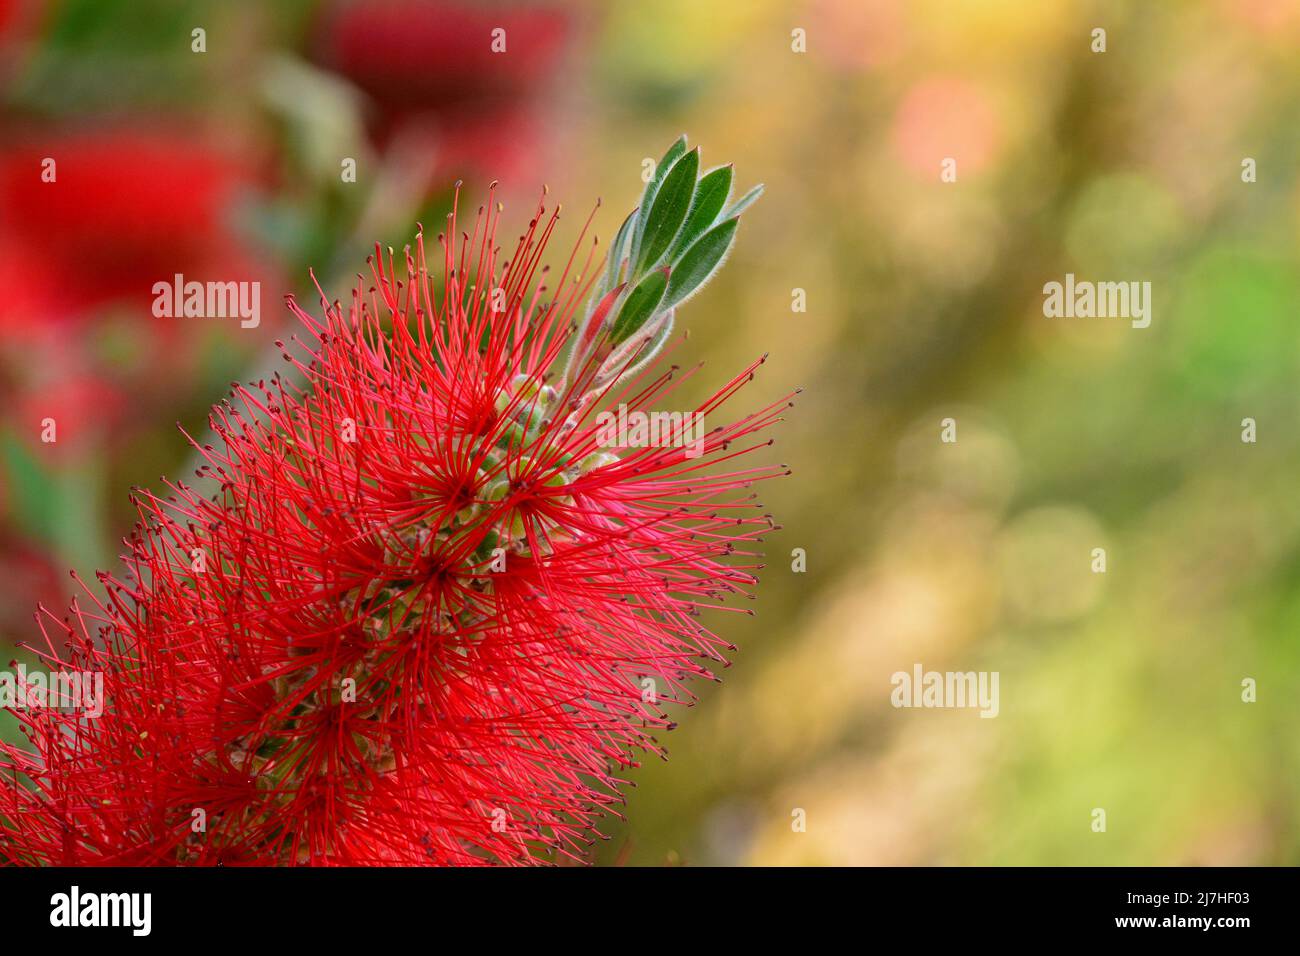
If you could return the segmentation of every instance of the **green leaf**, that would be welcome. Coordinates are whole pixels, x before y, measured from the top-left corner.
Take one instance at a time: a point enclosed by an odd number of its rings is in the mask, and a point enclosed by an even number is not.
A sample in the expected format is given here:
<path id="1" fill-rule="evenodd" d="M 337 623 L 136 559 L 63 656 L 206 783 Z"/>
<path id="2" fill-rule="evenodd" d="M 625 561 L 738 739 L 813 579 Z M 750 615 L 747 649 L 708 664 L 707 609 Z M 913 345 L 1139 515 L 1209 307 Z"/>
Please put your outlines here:
<path id="1" fill-rule="evenodd" d="M 668 270 L 660 269 L 650 273 L 636 286 L 628 296 L 617 319 L 612 328 L 610 337 L 612 344 L 616 345 L 624 341 L 637 331 L 654 314 L 663 298 L 668 284 Z"/>
<path id="2" fill-rule="evenodd" d="M 668 171 L 686 152 L 687 138 L 684 133 L 672 144 L 656 167 L 655 174 L 651 181 L 650 185 L 655 192 L 664 180 Z M 650 198 L 654 197 L 652 192 Z"/>
<path id="3" fill-rule="evenodd" d="M 720 266 L 734 239 L 739 220 L 732 217 L 707 232 L 686 251 L 672 271 L 670 283 L 664 298 L 663 307 L 674 307 L 692 295 L 705 285 Z"/>
<path id="4" fill-rule="evenodd" d="M 752 189 L 743 197 L 739 200 L 724 213 L 724 218 L 729 219 L 739 216 L 744 211 L 762 195 L 764 187 L 761 183 Z"/>
<path id="5" fill-rule="evenodd" d="M 638 210 L 639 214 L 633 235 L 630 256 L 630 270 L 635 268 L 642 242 L 650 209 L 661 185 L 669 170 L 686 152 L 687 137 L 683 134 L 669 148 L 655 168 L 655 173 L 646 184 Z M 627 277 L 630 281 L 633 277 L 630 271 Z"/>
<path id="6" fill-rule="evenodd" d="M 675 322 L 675 313 L 668 311 L 666 315 L 666 319 L 660 326 L 648 343 L 643 357 L 643 361 L 656 355 L 661 351 L 673 331 Z"/>
<path id="7" fill-rule="evenodd" d="M 650 207 L 654 205 L 655 196 L 659 194 L 659 189 L 668 173 L 686 153 L 686 134 L 682 133 L 663 156 L 655 167 L 654 172 L 641 195 L 641 206 L 637 207 L 637 225 L 636 232 L 632 233 L 632 253 L 629 257 L 628 278 L 634 278 L 632 273 L 640 260 L 641 244 L 646 232 L 646 221 L 650 219 Z"/>
<path id="8" fill-rule="evenodd" d="M 642 271 L 656 264 L 668 250 L 684 221 L 694 195 L 699 163 L 699 150 L 692 150 L 680 159 L 667 174 L 656 196 L 648 217 L 642 244 L 636 261 L 638 270 Z"/>
<path id="9" fill-rule="evenodd" d="M 618 273 L 621 266 L 628 237 L 636 219 L 637 211 L 633 210 L 624 221 L 617 233 L 613 243 L 607 255 L 608 259 L 604 279 L 603 288 L 612 288 L 618 283 Z"/>
<path id="10" fill-rule="evenodd" d="M 701 177 L 696 187 L 691 207 L 684 224 L 676 238 L 672 258 L 677 258 L 702 234 L 717 221 L 718 216 L 730 195 L 733 178 L 733 168 L 729 165 L 715 168 Z"/>
<path id="11" fill-rule="evenodd" d="M 675 319 L 675 313 L 670 310 L 666 312 L 661 312 L 651 321 L 660 323 L 648 341 L 644 342 L 630 357 L 624 357 L 623 363 L 619 364 L 617 355 L 611 356 L 609 361 L 612 368 L 601 369 L 607 377 L 612 370 L 619 380 L 627 380 L 634 377 L 647 367 L 662 350 L 673 331 Z M 633 364 L 627 365 L 630 360 Z"/>

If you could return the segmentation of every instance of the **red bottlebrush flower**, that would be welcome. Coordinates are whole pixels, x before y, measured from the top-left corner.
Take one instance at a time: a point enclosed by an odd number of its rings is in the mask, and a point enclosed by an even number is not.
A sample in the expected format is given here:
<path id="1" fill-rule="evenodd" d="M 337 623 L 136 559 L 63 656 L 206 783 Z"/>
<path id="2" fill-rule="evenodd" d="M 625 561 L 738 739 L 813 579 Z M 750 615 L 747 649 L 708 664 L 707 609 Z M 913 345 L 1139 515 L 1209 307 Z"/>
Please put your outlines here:
<path id="1" fill-rule="evenodd" d="M 728 208 L 730 166 L 696 177 L 699 158 L 675 143 L 602 269 L 576 251 L 553 284 L 538 265 L 558 214 L 539 210 L 508 259 L 495 242 L 500 207 L 489 201 L 463 235 L 454 209 L 440 237 L 440 281 L 431 278 L 422 234 L 401 260 L 376 253 L 372 288 L 358 284 L 347 307 L 325 302 L 322 321 L 289 302 L 306 332 L 284 355 L 297 374 L 239 388 L 211 417 L 219 441 L 199 447 L 221 489 L 210 499 L 177 482 L 168 497 L 138 492 L 140 523 L 128 542 L 127 573 L 64 621 L 43 614 L 44 656 L 53 670 L 103 674 L 103 715 L 46 709 L 21 712 L 33 746 L 0 748 L 0 860 L 25 864 L 523 864 L 579 855 L 640 751 L 658 751 L 654 730 L 672 725 L 665 705 L 692 701 L 686 685 L 727 647 L 697 617 L 755 584 L 755 542 L 772 527 L 750 487 L 785 467 L 739 464 L 788 403 L 788 397 L 736 422 L 698 430 L 699 419 L 665 413 L 653 442 L 609 427 L 661 408 L 683 377 L 657 360 L 677 305 L 707 280 L 729 249 L 744 200 Z M 691 412 L 709 417 L 751 377 L 760 359 Z"/>

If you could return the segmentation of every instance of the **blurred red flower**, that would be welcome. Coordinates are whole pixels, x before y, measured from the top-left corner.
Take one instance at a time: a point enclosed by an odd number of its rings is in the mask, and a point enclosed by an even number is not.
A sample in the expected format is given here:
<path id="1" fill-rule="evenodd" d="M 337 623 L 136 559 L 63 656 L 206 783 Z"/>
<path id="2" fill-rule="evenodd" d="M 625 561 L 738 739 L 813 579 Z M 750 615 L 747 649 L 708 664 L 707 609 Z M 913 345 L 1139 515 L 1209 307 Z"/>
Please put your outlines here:
<path id="1" fill-rule="evenodd" d="M 28 133 L 0 152 L 0 247 L 6 250 L 7 270 L 25 275 L 19 306 L 27 310 L 26 315 L 9 304 L 0 320 L 6 324 L 65 319 L 106 303 L 124 301 L 136 307 L 152 301 L 152 284 L 180 272 L 197 277 L 214 269 L 227 280 L 252 265 L 229 225 L 232 201 L 252 178 L 246 163 L 181 131 L 149 132 L 117 128 L 109 131 Z"/>
<path id="2" fill-rule="evenodd" d="M 11 44 L 26 38 L 29 32 L 34 26 L 45 4 L 39 0 L 0 0 L 0 45 Z"/>
<path id="3" fill-rule="evenodd" d="M 0 633 L 6 637 L 3 653 L 10 654 L 8 641 L 12 636 L 27 633 L 33 627 L 31 608 L 33 603 L 58 606 L 66 601 L 71 583 L 66 570 L 59 568 L 54 557 L 22 535 L 0 523 L 0 579 L 4 579 L 6 592 L 16 596 L 21 595 L 22 600 L 0 600 Z M 0 497 L 0 509 L 6 506 Z"/>
<path id="4" fill-rule="evenodd" d="M 108 130 L 41 132 L 27 130 L 0 152 L 0 286 L 8 290 L 0 308 L 0 394 L 23 415 L 40 420 L 58 407 L 71 415 L 59 419 L 60 442 L 86 430 L 77 426 L 90 414 L 103 430 L 113 426 L 114 412 L 188 384 L 200 342 L 211 341 L 207 321 L 153 317 L 154 283 L 171 283 L 176 273 L 197 281 L 275 281 L 264 260 L 252 252 L 231 219 L 236 199 L 258 179 L 248 162 L 184 129 L 154 131 L 122 127 Z M 30 421 L 16 417 L 13 406 L 5 416 L 29 439 L 35 434 Z M 116 336 L 118 353 L 101 354 L 107 337 Z M 234 333 L 237 322 L 217 326 L 220 333 Z"/>
<path id="5" fill-rule="evenodd" d="M 371 98 L 374 109 L 373 132 L 382 144 L 399 134 L 434 136 L 438 153 L 436 174 L 458 176 L 477 174 L 497 178 L 528 175 L 546 124 L 539 113 L 546 94 L 546 79 L 558 69 L 563 49 L 575 30 L 575 14 L 552 3 L 509 3 L 487 6 L 456 0 L 341 0 L 329 6 L 321 21 L 314 56 L 352 81 Z"/>

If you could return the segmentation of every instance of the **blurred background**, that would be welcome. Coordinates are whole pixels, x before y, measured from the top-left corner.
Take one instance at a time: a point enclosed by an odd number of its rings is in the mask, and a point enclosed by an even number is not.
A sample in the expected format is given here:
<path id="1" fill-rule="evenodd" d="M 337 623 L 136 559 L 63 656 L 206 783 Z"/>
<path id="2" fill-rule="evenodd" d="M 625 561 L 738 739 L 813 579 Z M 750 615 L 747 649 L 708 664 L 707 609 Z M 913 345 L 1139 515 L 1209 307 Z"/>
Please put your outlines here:
<path id="1" fill-rule="evenodd" d="M 551 256 L 558 259 L 598 195 L 597 232 L 609 238 L 641 192 L 640 167 L 685 130 L 710 164 L 736 162 L 739 189 L 766 182 L 726 270 L 678 318 L 692 332 L 685 353 L 707 360 L 700 390 L 768 351 L 763 373 L 730 407 L 737 415 L 804 385 L 774 451 L 795 473 L 764 492 L 778 518 L 754 619 L 725 615 L 710 622 L 742 650 L 666 740 L 672 759 L 636 771 L 624 822 L 610 820 L 599 864 L 1300 864 L 1300 0 L 1189 0 L 1174 4 L 1053 0 L 660 0 L 644 3 L 366 0 L 251 2 L 0 0 L 0 646 L 33 639 L 36 602 L 58 607 L 73 593 L 68 571 L 110 567 L 130 520 L 128 488 L 192 469 L 177 422 L 198 433 L 230 381 L 262 375 L 289 325 L 279 294 L 309 290 L 308 267 L 341 296 L 375 240 L 399 246 L 445 213 L 454 179 L 474 194 L 500 178 L 509 222 L 524 225 L 543 183 L 570 209 Z M 153 318 L 151 287 L 172 275 L 263 282 L 263 322 Z M 1044 318 L 1042 285 L 1070 272 L 1082 279 L 1152 282 L 1153 322 Z M 929 670 L 999 672 L 1000 714 L 892 708 L 890 675 L 919 663 Z M 58 190 L 40 184 L 42 158 L 57 157 Z M 57 420 L 58 442 L 40 441 L 44 418 Z M 506 29 L 506 53 L 489 50 L 494 28 Z M 957 442 L 939 440 L 944 418 L 956 420 Z M 1257 422 L 1257 442 L 1242 442 L 1242 419 Z M 356 160 L 356 183 L 340 177 L 342 160 Z"/>

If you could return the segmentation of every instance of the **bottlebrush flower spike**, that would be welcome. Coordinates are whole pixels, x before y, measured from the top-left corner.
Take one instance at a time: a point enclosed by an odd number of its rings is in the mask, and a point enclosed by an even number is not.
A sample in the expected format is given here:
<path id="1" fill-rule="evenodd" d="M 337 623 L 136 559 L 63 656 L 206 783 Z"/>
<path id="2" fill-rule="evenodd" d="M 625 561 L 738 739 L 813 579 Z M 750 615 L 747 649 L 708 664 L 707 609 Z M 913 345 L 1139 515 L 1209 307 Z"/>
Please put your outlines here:
<path id="1" fill-rule="evenodd" d="M 594 245 L 576 274 L 577 250 L 549 290 L 539 261 L 558 216 L 541 205 L 508 261 L 494 240 L 501 211 L 491 196 L 463 235 L 455 206 L 440 237 L 441 280 L 431 279 L 422 232 L 402 257 L 375 250 L 372 287 L 360 279 L 347 308 L 322 300 L 323 321 L 288 301 L 306 331 L 284 354 L 296 373 L 237 388 L 211 415 L 218 442 L 198 447 L 221 489 L 210 499 L 182 483 L 167 483 L 168 496 L 136 492 L 139 524 L 129 539 L 122 578 L 99 575 L 107 594 L 74 604 L 67 618 L 38 613 L 44 640 L 40 653 L 53 672 L 103 674 L 103 713 L 16 707 L 32 746 L 0 746 L 0 861 L 21 864 L 526 864 L 582 855 L 640 752 L 661 752 L 654 731 L 672 725 L 665 705 L 692 701 L 685 684 L 730 646 L 699 623 L 699 611 L 748 594 L 758 565 L 752 548 L 773 525 L 752 492 L 755 481 L 786 473 L 784 466 L 739 464 L 790 399 L 694 437 L 689 416 L 666 416 L 657 441 L 610 449 L 598 408 L 624 416 L 659 410 L 684 377 L 648 355 L 665 315 L 652 309 L 611 348 L 620 285 L 663 268 L 668 290 L 687 250 L 651 218 L 648 230 L 633 216 L 647 271 L 618 261 L 594 281 Z M 693 411 L 709 417 L 752 377 L 760 358 Z M 578 333 L 577 308 L 589 293 L 600 331 Z M 552 376 L 570 340 L 585 350 L 561 378 Z"/>

